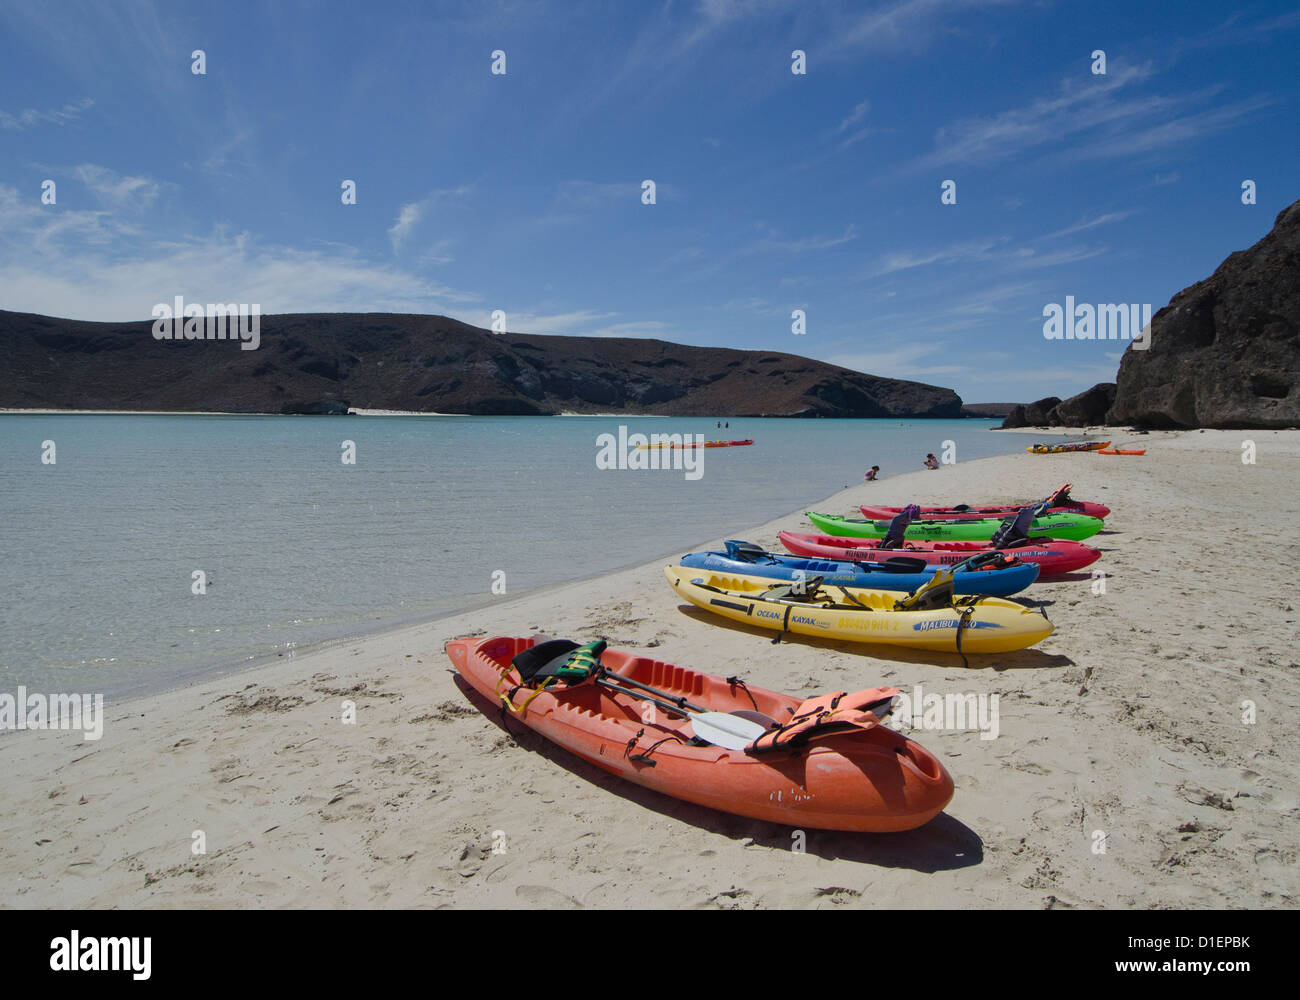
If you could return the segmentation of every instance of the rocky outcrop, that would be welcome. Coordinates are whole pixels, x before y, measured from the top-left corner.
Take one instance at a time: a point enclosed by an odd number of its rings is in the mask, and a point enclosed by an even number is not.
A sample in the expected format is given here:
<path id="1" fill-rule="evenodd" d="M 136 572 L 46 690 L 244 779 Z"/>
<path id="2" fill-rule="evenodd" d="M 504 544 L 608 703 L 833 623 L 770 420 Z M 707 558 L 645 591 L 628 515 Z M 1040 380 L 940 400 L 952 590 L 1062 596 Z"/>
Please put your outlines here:
<path id="1" fill-rule="evenodd" d="M 1063 401 L 1056 397 L 1048 397 L 1031 404 L 1015 407 L 1002 424 L 1003 428 L 1034 426 L 1063 426 L 1072 427 L 1098 425 L 1104 423 L 1108 411 L 1115 399 L 1116 383 L 1099 383 L 1086 391 Z"/>
<path id="2" fill-rule="evenodd" d="M 1006 417 L 1002 425 L 1003 428 L 1011 428 L 1031 426 L 1041 426 L 1049 424 L 1049 415 L 1061 401 L 1059 397 L 1046 397 L 1035 402 L 1016 406 Z"/>
<path id="3" fill-rule="evenodd" d="M 960 417 L 962 400 L 951 389 L 866 374 L 790 354 L 677 345 L 657 340 L 497 334 L 444 317 L 397 314 L 293 314 L 261 317 L 259 349 L 244 351 L 232 340 L 154 340 L 151 323 L 91 323 L 0 311 L 0 364 L 9 376 L 0 382 L 0 407 L 167 410 L 278 413 L 340 413 L 348 408 L 501 415 L 610 412 L 688 416 Z"/>
<path id="4" fill-rule="evenodd" d="M 1300 425 L 1300 201 L 1278 214 L 1272 231 L 1251 248 L 1231 254 L 1210 277 L 1182 291 L 1152 317 L 1149 349 L 1137 351 L 1131 345 L 1122 357 L 1115 400 L 1107 415 L 1107 424 L 1133 424 L 1155 428 L 1238 427 L 1280 428 Z"/>
<path id="5" fill-rule="evenodd" d="M 1116 382 L 1100 383 L 1085 391 L 1058 404 L 1049 415 L 1049 421 L 1054 425 L 1078 427 L 1104 424 L 1116 396 Z"/>

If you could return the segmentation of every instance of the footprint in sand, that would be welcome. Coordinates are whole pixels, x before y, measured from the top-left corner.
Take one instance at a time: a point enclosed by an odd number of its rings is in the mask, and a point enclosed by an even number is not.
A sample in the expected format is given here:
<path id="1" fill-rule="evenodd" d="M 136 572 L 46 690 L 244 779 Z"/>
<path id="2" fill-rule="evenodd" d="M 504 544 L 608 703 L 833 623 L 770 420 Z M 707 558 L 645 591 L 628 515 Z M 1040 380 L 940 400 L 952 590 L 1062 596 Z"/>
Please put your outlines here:
<path id="1" fill-rule="evenodd" d="M 516 897 L 534 907 L 549 909 L 583 909 L 582 905 L 577 900 L 547 886 L 535 885 L 521 885 L 514 890 Z"/>

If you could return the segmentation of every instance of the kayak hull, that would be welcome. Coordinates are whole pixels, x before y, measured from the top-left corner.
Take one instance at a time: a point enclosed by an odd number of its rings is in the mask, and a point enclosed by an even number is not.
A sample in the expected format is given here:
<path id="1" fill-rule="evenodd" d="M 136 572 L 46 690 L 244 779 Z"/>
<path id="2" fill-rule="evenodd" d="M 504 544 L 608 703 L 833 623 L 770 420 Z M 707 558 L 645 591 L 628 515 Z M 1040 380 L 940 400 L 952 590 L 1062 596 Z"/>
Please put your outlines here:
<path id="1" fill-rule="evenodd" d="M 687 553 L 679 563 L 692 569 L 705 569 L 724 574 L 742 574 L 789 582 L 820 577 L 824 583 L 869 589 L 910 592 L 926 584 L 940 567 L 939 563 L 931 564 L 925 570 L 914 572 L 896 572 L 868 562 L 774 555 L 769 560 L 752 562 L 731 558 L 724 552 Z M 1001 597 L 1010 596 L 1028 587 L 1039 576 L 1040 567 L 1032 562 L 1000 569 L 963 570 L 954 574 L 954 590 L 957 595 L 980 594 Z M 881 553 L 881 558 L 904 556 L 909 554 L 891 551 Z"/>
<path id="2" fill-rule="evenodd" d="M 861 832 L 896 832 L 918 828 L 942 811 L 953 796 L 953 780 L 938 759 L 918 744 L 884 726 L 828 737 L 798 750 L 752 755 L 711 745 L 694 746 L 689 722 L 657 709 L 647 714 L 647 703 L 588 682 L 575 687 L 544 690 L 510 718 L 605 771 L 652 790 L 719 811 L 794 827 Z M 757 711 L 777 721 L 788 720 L 803 699 L 693 671 L 625 651 L 606 649 L 600 660 L 612 673 L 654 686 L 714 712 Z M 518 681 L 511 658 L 534 644 L 533 637 L 462 638 L 447 643 L 446 651 L 455 669 L 482 696 L 498 703 L 497 686 L 505 675 L 507 689 Z"/>
<path id="3" fill-rule="evenodd" d="M 793 554 L 825 559 L 874 562 L 894 556 L 918 558 L 937 565 L 951 565 L 979 554 L 994 551 L 981 542 L 907 542 L 904 548 L 885 550 L 879 549 L 879 540 L 782 531 L 777 535 L 782 545 Z M 1100 550 L 1078 542 L 1054 539 L 1039 540 L 1004 550 L 1008 554 L 1040 566 L 1039 579 L 1074 572 L 1094 563 L 1101 555 Z"/>
<path id="4" fill-rule="evenodd" d="M 664 571 L 670 585 L 679 596 L 702 609 L 748 625 L 814 637 L 937 652 L 996 653 L 1024 649 L 1051 635 L 1054 629 L 1045 615 L 1014 602 L 994 597 L 978 601 L 962 629 L 960 651 L 957 647 L 957 626 L 962 616 L 950 607 L 927 611 L 894 611 L 893 606 L 900 596 L 897 592 L 847 588 L 854 602 L 828 607 L 797 601 L 766 598 L 761 595 L 775 585 L 771 579 L 737 574 L 722 574 L 670 564 Z"/>
<path id="5" fill-rule="evenodd" d="M 990 540 L 1003 521 L 994 517 L 976 520 L 915 521 L 908 525 L 904 533 L 904 539 L 922 541 L 971 541 Z M 1097 534 L 1105 526 L 1101 519 L 1070 513 L 1049 515 L 1033 519 L 1029 529 L 1029 536 L 1055 538 L 1079 541 Z M 807 517 L 824 534 L 852 537 L 884 538 L 889 528 L 889 521 L 856 519 L 810 512 Z"/>

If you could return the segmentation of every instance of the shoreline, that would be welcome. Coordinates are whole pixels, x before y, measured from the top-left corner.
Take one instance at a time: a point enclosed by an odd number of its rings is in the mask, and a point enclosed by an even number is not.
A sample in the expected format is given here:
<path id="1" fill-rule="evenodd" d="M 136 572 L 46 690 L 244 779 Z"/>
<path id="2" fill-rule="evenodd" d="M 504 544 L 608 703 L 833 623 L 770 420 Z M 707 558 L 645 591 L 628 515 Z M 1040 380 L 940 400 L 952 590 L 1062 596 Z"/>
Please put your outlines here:
<path id="1" fill-rule="evenodd" d="M 486 596 L 468 606 L 429 616 L 417 616 L 409 619 L 385 620 L 371 628 L 362 628 L 347 635 L 321 640 L 295 648 L 292 655 L 268 652 L 247 661 L 202 667 L 191 676 L 161 682 L 157 687 L 113 698 L 111 705 L 126 707 L 132 703 L 160 695 L 187 690 L 211 682 L 238 679 L 242 674 L 269 669 L 278 660 L 301 660 L 344 644 L 378 638 L 411 629 L 434 625 L 452 618 L 474 614 L 488 607 L 507 607 L 530 599 L 544 592 L 596 583 L 605 578 L 631 571 L 658 567 L 682 553 L 720 547 L 722 539 L 712 539 L 665 551 L 648 561 L 627 563 L 574 579 L 539 586 L 502 598 Z M 756 532 L 771 524 L 782 522 L 824 505 L 831 505 L 839 497 L 857 490 L 858 486 L 848 486 L 822 499 L 806 502 L 748 531 Z M 990 456 L 965 463 L 969 465 L 1005 456 Z"/>
<path id="2" fill-rule="evenodd" d="M 776 530 L 805 530 L 802 511 L 855 505 L 1026 500 L 1071 479 L 1077 495 L 1113 506 L 1099 545 L 1107 585 L 1099 595 L 1088 577 L 1037 583 L 1022 596 L 1045 607 L 1057 631 L 1034 649 L 962 663 L 949 654 L 902 654 L 877 647 L 813 640 L 782 641 L 682 606 L 652 561 L 386 632 L 337 642 L 274 664 L 110 706 L 103 740 L 88 743 L 76 732 L 29 731 L 0 741 L 10 807 L 0 821 L 0 884 L 11 907 L 419 907 L 769 908 L 872 907 L 1152 908 L 1293 907 L 1300 888 L 1293 774 L 1300 765 L 1300 737 L 1289 723 L 1300 703 L 1293 604 L 1259 568 L 1300 558 L 1300 515 L 1272 503 L 1300 473 L 1300 435 L 1277 431 L 1260 442 L 1257 466 L 1242 465 L 1237 432 L 1175 432 L 1140 461 L 1013 453 L 861 483 L 742 533 L 750 541 L 776 548 Z M 929 729 L 913 734 L 952 772 L 958 790 L 946 813 L 908 834 L 860 835 L 807 831 L 805 853 L 791 852 L 791 830 L 691 806 L 613 779 L 500 718 L 497 708 L 465 695 L 441 649 L 446 639 L 467 634 L 525 635 L 529 631 L 592 640 L 797 695 L 891 684 L 906 691 L 1000 696 L 1000 734 L 986 742 L 975 729 Z M 1267 524 L 1239 524 L 1243 504 L 1274 510 Z M 1258 722 L 1243 725 L 1236 706 L 1247 699 L 1258 706 Z M 190 852 L 194 830 L 205 831 L 207 854 Z M 341 722 L 350 701 L 357 723 Z M 1198 488 L 1186 489 L 1190 461 Z M 509 850 L 493 853 L 498 832 Z"/>

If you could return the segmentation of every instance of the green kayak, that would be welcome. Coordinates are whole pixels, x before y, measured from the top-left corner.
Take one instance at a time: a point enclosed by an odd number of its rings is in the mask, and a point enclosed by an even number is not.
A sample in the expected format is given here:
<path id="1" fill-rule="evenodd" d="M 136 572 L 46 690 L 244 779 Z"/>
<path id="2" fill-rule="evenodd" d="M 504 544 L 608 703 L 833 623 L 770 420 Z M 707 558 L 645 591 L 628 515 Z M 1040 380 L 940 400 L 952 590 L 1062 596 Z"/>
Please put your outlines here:
<path id="1" fill-rule="evenodd" d="M 933 520 L 915 521 L 908 525 L 904 537 L 909 540 L 942 541 L 989 540 L 1002 524 L 1001 519 L 995 519 Z M 1059 513 L 1042 516 L 1032 521 L 1029 530 L 1030 537 L 1047 537 L 1081 541 L 1098 533 L 1104 526 L 1103 520 L 1091 516 L 1068 513 Z M 872 520 L 814 513 L 808 513 L 808 518 L 823 534 L 844 537 L 884 538 L 891 522 L 887 520 Z"/>

